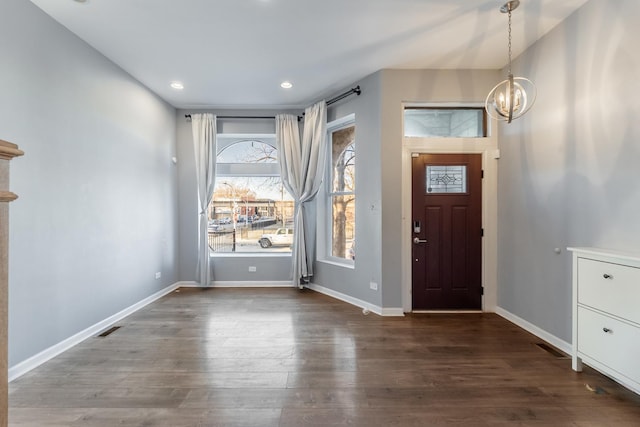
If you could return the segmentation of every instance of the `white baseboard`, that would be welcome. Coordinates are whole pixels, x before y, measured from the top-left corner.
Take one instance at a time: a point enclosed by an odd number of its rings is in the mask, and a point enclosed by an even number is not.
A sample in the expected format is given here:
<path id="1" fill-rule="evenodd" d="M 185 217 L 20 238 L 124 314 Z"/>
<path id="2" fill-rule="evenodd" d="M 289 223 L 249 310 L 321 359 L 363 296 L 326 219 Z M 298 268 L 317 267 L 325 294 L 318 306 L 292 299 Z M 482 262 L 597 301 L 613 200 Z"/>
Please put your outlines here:
<path id="1" fill-rule="evenodd" d="M 69 349 L 90 337 L 94 336 L 110 326 L 149 304 L 174 291 L 179 287 L 178 282 L 161 290 L 123 310 L 58 343 L 23 361 L 13 366 L 8 369 L 8 379 L 9 383 Z"/>
<path id="2" fill-rule="evenodd" d="M 263 288 L 286 287 L 294 287 L 292 281 L 213 281 L 209 287 L 216 288 Z M 203 287 L 197 282 L 178 282 L 178 287 L 193 288 L 198 288 Z"/>
<path id="3" fill-rule="evenodd" d="M 495 313 L 499 315 L 543 340 L 569 355 L 572 355 L 572 344 L 567 342 L 544 330 L 531 323 L 508 311 L 500 307 L 496 307 Z"/>
<path id="4" fill-rule="evenodd" d="M 483 311 L 481 310 L 412 310 L 411 313 L 416 314 L 474 314 L 483 313 Z"/>
<path id="5" fill-rule="evenodd" d="M 381 308 L 381 316 L 390 317 L 404 317 L 404 312 L 403 308 L 399 307 L 401 308 Z"/>
<path id="6" fill-rule="evenodd" d="M 188 288 L 193 287 L 200 287 L 200 285 L 198 282 L 192 281 L 181 281 L 176 283 L 177 288 L 184 287 Z"/>
<path id="7" fill-rule="evenodd" d="M 307 284 L 305 287 L 315 291 L 334 298 L 345 302 L 381 316 L 399 317 L 404 316 L 403 308 L 386 308 L 380 307 L 359 299 L 325 287 L 315 284 Z"/>
<path id="8" fill-rule="evenodd" d="M 226 288 L 230 287 L 243 288 L 258 287 L 262 288 L 273 287 L 294 287 L 293 282 L 291 281 L 214 281 L 211 286 L 219 288 Z"/>

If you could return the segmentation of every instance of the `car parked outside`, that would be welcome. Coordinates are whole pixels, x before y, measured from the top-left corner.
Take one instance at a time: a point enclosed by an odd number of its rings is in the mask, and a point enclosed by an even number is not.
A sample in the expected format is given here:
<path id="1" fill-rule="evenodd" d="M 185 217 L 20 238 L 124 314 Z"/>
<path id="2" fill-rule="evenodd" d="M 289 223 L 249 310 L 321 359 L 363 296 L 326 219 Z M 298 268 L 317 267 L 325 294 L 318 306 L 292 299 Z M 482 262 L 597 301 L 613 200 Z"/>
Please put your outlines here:
<path id="1" fill-rule="evenodd" d="M 274 246 L 291 246 L 293 243 L 293 228 L 279 228 L 273 233 L 266 233 L 262 235 L 258 242 L 262 248 L 268 248 Z"/>

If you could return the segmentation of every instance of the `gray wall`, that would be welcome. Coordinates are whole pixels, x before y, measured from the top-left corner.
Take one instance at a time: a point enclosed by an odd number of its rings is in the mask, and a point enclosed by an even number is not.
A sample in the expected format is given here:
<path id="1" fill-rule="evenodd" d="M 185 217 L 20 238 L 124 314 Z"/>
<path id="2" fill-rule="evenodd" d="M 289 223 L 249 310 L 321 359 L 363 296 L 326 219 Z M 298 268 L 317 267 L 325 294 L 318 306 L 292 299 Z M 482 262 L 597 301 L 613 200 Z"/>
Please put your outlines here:
<path id="1" fill-rule="evenodd" d="M 336 104 L 328 109 L 328 121 L 336 120 L 351 114 L 355 114 L 356 137 L 356 230 L 356 260 L 352 268 L 323 262 L 316 262 L 313 283 L 370 303 L 376 306 L 381 306 L 381 291 L 379 285 L 377 291 L 369 289 L 369 281 L 381 283 L 381 260 L 380 162 L 380 73 L 378 72 L 358 82 L 362 90 L 362 94 Z M 325 221 L 324 209 L 317 218 L 318 223 Z M 323 254 L 318 254 L 321 259 Z"/>
<path id="2" fill-rule="evenodd" d="M 210 112 L 217 115 L 234 116 L 271 116 L 276 114 L 287 113 L 299 115 L 303 111 L 271 110 L 197 110 L 180 110 L 176 111 L 177 123 L 178 179 L 179 185 L 179 225 L 180 229 L 179 256 L 179 273 L 180 281 L 196 281 L 198 212 L 197 191 L 195 171 L 195 158 L 192 135 L 191 122 L 185 119 L 185 114 Z M 233 257 L 227 256 L 213 257 L 213 281 L 249 282 L 258 281 L 286 281 L 291 279 L 291 257 L 279 255 L 271 256 L 234 255 Z M 275 133 L 275 121 L 271 119 L 227 119 L 218 121 L 218 133 Z M 249 266 L 256 266 L 256 272 L 249 272 Z"/>
<path id="3" fill-rule="evenodd" d="M 130 76 L 30 3 L 23 0 L 3 0 L 0 4 L 0 113 L 0 138 L 16 143 L 27 153 L 12 163 L 11 187 L 21 197 L 10 206 L 9 323 L 9 365 L 14 365 L 176 282 L 177 236 L 177 187 L 175 166 L 170 162 L 175 150 L 175 111 Z M 162 272 L 162 279 L 155 280 L 155 272 Z"/>
<path id="4" fill-rule="evenodd" d="M 538 88 L 538 100 L 527 116 L 501 128 L 500 144 L 502 156 L 499 162 L 499 306 L 568 342 L 571 342 L 571 258 L 564 250 L 567 246 L 592 246 L 640 253 L 640 166 L 640 128 L 637 121 L 640 116 L 640 53 L 634 43 L 640 36 L 640 2 L 633 0 L 610 1 L 591 0 L 522 55 L 515 64 L 514 71 L 533 80 Z M 563 248 L 561 255 L 554 254 L 554 248 Z"/>
<path id="5" fill-rule="evenodd" d="M 402 248 L 401 235 L 402 231 L 401 198 L 403 126 L 403 102 L 426 103 L 483 103 L 486 95 L 499 79 L 499 71 L 489 70 L 382 70 L 358 82 L 364 92 L 361 96 L 352 98 L 329 110 L 328 120 L 333 120 L 355 112 L 357 151 L 356 229 L 357 253 L 354 269 L 317 262 L 315 283 L 384 308 L 402 308 L 402 267 L 401 258 Z M 369 287 L 370 280 L 379 283 L 379 291 L 372 291 Z"/>
<path id="6" fill-rule="evenodd" d="M 402 154 L 403 102 L 450 103 L 469 103 L 484 102 L 486 95 L 499 79 L 499 72 L 490 70 L 382 70 L 382 92 L 380 125 L 381 129 L 381 148 L 380 155 L 383 160 L 381 165 L 382 207 L 382 255 L 381 259 L 382 269 L 382 307 L 402 307 L 402 265 L 401 260 L 402 246 L 401 238 L 402 228 L 401 203 Z"/>

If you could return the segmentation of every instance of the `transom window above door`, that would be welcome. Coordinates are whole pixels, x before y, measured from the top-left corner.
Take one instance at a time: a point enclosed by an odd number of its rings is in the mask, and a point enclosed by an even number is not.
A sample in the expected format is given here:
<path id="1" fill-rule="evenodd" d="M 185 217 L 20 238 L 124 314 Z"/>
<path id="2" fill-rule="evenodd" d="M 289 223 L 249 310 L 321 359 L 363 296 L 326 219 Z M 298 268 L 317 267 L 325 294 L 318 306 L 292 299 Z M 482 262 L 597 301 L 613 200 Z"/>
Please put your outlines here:
<path id="1" fill-rule="evenodd" d="M 411 137 L 457 138 L 482 138 L 487 136 L 487 120 L 484 108 L 476 107 L 406 107 L 404 111 L 404 137 Z"/>

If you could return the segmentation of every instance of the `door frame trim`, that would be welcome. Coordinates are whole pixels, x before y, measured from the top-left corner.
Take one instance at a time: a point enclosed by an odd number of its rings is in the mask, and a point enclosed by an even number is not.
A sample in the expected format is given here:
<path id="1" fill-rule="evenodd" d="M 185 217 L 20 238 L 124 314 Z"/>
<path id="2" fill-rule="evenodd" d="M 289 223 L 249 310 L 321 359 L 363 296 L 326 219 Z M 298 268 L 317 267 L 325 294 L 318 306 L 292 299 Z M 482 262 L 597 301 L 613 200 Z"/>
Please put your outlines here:
<path id="1" fill-rule="evenodd" d="M 402 303 L 404 312 L 412 312 L 411 226 L 412 204 L 411 184 L 412 153 L 445 154 L 480 154 L 482 158 L 482 168 L 484 172 L 484 178 L 482 184 L 482 224 L 484 231 L 484 236 L 482 242 L 482 282 L 484 289 L 484 294 L 482 298 L 482 312 L 495 312 L 497 305 L 497 165 L 500 155 L 498 147 L 498 139 L 494 132 L 490 132 L 487 138 L 426 138 L 404 137 L 402 147 L 402 192 L 401 196 L 402 204 L 402 234 L 401 238 L 402 246 L 401 254 L 402 266 Z M 492 119 L 489 124 L 491 130 L 497 129 L 497 123 Z"/>

